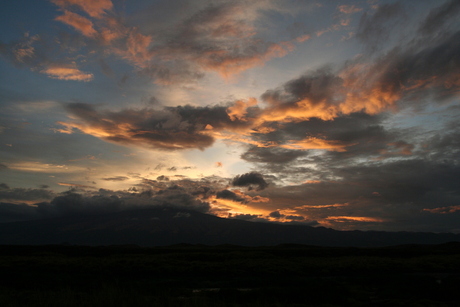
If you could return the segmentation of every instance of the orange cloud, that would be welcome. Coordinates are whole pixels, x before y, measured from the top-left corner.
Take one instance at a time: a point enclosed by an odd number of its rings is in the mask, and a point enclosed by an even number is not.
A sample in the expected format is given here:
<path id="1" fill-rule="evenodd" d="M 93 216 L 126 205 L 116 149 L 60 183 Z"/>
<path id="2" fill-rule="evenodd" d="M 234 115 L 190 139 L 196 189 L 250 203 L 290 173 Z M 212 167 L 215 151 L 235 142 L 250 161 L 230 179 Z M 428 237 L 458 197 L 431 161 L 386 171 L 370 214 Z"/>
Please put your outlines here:
<path id="1" fill-rule="evenodd" d="M 197 58 L 195 60 L 199 65 L 205 69 L 218 72 L 224 79 L 231 79 L 231 77 L 251 68 L 256 66 L 260 66 L 270 59 L 278 57 L 283 57 L 294 49 L 294 45 L 290 42 L 282 42 L 278 43 L 273 43 L 268 46 L 265 51 L 256 52 L 251 54 L 235 55 L 233 51 L 222 49 L 209 51 L 205 51 Z"/>
<path id="2" fill-rule="evenodd" d="M 256 208 L 253 208 L 240 202 L 235 201 L 227 199 L 218 199 L 213 195 L 207 200 L 211 202 L 211 206 L 215 214 L 221 217 L 227 217 L 228 213 L 237 214 L 245 214 L 262 215 L 266 215 L 270 212 L 268 210 Z"/>
<path id="3" fill-rule="evenodd" d="M 55 18 L 55 20 L 60 21 L 66 24 L 71 26 L 82 33 L 84 35 L 88 37 L 92 37 L 96 35 L 97 33 L 93 26 L 93 23 L 88 19 L 82 16 L 64 9 L 64 15 L 59 16 Z"/>
<path id="4" fill-rule="evenodd" d="M 453 213 L 457 211 L 460 211 L 460 205 L 456 205 L 454 206 L 449 206 L 436 208 L 430 209 L 423 209 L 423 211 L 425 211 L 436 214 L 446 214 Z"/>
<path id="5" fill-rule="evenodd" d="M 87 82 L 93 80 L 93 74 L 80 71 L 78 68 L 73 67 L 53 65 L 53 66 L 44 69 L 40 72 L 46 74 L 51 78 L 62 80 L 67 80 L 80 81 Z"/>
<path id="6" fill-rule="evenodd" d="M 105 11 L 111 10 L 113 7 L 111 0 L 51 0 L 51 2 L 60 7 L 63 8 L 71 6 L 77 6 L 79 7 L 92 17 L 97 18 L 101 18 L 105 13 Z"/>
<path id="7" fill-rule="evenodd" d="M 310 35 L 306 34 L 307 35 L 303 35 L 296 38 L 295 40 L 300 43 L 303 42 L 304 42 L 310 39 L 311 37 Z"/>
<path id="8" fill-rule="evenodd" d="M 330 216 L 325 219 L 328 220 L 336 222 L 346 222 L 350 221 L 365 222 L 373 222 L 375 223 L 382 222 L 386 221 L 384 219 L 369 217 L 349 216 Z"/>
<path id="9" fill-rule="evenodd" d="M 140 67 L 145 67 L 145 63 L 151 59 L 151 55 L 149 53 L 148 48 L 152 41 L 152 37 L 139 33 L 137 29 L 133 28 L 130 32 L 127 39 L 126 48 L 127 48 L 123 56 L 123 57 L 127 59 L 135 64 Z"/>
<path id="10" fill-rule="evenodd" d="M 79 184 L 75 184 L 69 183 L 58 182 L 58 185 L 65 186 L 75 187 L 86 188 L 95 189 L 95 187 L 91 186 L 83 185 Z"/>
<path id="11" fill-rule="evenodd" d="M 355 144 L 345 144 L 341 142 L 333 140 L 326 140 L 313 137 L 308 137 L 299 141 L 291 141 L 290 143 L 278 146 L 280 147 L 288 149 L 306 150 L 311 149 L 322 149 L 332 151 L 343 152 L 347 150 L 345 148 Z"/>
<path id="12" fill-rule="evenodd" d="M 304 184 L 317 184 L 323 182 L 320 180 L 307 180 L 302 183 Z"/>
<path id="13" fill-rule="evenodd" d="M 315 209 L 334 208 L 349 206 L 349 203 L 335 203 L 337 204 L 319 205 L 304 205 L 296 207 L 293 208 L 296 210 Z"/>
<path id="14" fill-rule="evenodd" d="M 232 106 L 227 109 L 227 113 L 232 121 L 234 121 L 237 119 L 244 121 L 246 121 L 246 119 L 244 118 L 247 113 L 247 108 L 256 105 L 258 103 L 256 99 L 251 97 L 247 100 L 239 100 L 235 102 L 233 106 Z"/>

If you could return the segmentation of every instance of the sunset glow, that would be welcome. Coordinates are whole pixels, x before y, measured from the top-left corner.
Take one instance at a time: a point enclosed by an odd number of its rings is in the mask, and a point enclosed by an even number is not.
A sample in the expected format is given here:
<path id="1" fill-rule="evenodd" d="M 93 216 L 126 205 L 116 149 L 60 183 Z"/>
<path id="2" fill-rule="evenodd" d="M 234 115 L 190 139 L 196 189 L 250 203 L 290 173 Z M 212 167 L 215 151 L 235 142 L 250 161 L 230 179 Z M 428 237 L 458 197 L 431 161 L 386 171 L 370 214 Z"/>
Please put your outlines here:
<path id="1" fill-rule="evenodd" d="M 119 201 L 126 206 L 163 204 L 183 206 L 221 217 L 259 222 L 289 223 L 345 229 L 459 232 L 460 204 L 460 124 L 460 1 L 331 1 L 257 0 L 253 1 L 203 0 L 155 1 L 22 0 L 5 4 L 1 11 L 0 60 L 0 205 L 6 221 L 29 219 L 28 213 L 10 215 L 11 205 L 49 203 L 67 192 Z"/>

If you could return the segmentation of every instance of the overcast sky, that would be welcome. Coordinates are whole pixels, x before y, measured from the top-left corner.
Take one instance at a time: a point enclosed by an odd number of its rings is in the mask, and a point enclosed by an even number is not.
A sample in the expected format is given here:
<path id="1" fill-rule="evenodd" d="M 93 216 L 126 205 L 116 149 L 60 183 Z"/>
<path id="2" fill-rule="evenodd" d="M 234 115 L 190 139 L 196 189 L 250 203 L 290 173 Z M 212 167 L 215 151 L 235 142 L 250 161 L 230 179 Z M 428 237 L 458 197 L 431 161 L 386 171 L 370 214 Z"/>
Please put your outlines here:
<path id="1" fill-rule="evenodd" d="M 0 25 L 0 222 L 95 210 L 123 210 L 131 206 L 168 204 L 188 207 L 223 217 L 260 221 L 288 222 L 342 229 L 459 232 L 460 208 L 460 1 L 388 1 L 378 0 L 356 1 L 264 0 L 256 1 L 192 0 L 165 1 L 122 0 L 15 0 L 2 4 Z"/>

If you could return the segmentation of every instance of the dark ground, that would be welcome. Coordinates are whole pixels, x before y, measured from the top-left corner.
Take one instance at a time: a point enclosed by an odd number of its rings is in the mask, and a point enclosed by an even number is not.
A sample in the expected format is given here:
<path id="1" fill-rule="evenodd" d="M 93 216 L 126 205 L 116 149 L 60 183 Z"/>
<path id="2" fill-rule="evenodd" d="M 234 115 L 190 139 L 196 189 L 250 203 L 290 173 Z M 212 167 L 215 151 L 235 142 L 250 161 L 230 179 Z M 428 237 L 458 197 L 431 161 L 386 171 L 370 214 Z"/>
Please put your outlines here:
<path id="1" fill-rule="evenodd" d="M 341 248 L 294 245 L 282 245 L 275 247 L 255 247 L 180 245 L 166 247 L 144 248 L 133 246 L 90 247 L 57 245 L 43 246 L 0 246 L 0 306 L 333 306 L 460 306 L 460 243 L 449 243 L 440 245 L 413 245 L 378 248 Z"/>

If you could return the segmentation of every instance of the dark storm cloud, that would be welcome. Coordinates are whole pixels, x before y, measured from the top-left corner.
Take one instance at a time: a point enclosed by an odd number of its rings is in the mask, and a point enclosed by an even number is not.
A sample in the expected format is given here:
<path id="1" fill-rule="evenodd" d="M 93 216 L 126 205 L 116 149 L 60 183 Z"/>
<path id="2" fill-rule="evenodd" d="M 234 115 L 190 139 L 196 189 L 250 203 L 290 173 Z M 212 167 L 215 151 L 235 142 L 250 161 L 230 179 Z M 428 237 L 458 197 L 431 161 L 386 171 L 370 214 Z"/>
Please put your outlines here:
<path id="1" fill-rule="evenodd" d="M 253 186 L 257 186 L 257 190 L 261 190 L 265 189 L 268 185 L 268 184 L 264 179 L 262 175 L 262 174 L 255 172 L 249 172 L 251 173 L 246 173 L 241 175 L 237 175 L 237 176 L 233 178 L 232 183 L 231 181 L 232 186 L 245 187 L 249 187 L 247 188 L 252 189 Z"/>
<path id="2" fill-rule="evenodd" d="M 415 158 L 403 160 L 371 161 L 364 163 L 350 163 L 350 161 L 340 164 L 340 157 L 331 165 L 329 158 L 318 162 L 316 167 L 322 176 L 329 174 L 329 178 L 315 182 L 295 186 L 275 187 L 263 191 L 261 195 L 270 198 L 278 208 L 287 208 L 291 211 L 330 227 L 339 228 L 347 226 L 364 229 L 366 223 L 368 229 L 383 229 L 404 230 L 422 229 L 426 231 L 452 231 L 458 227 L 450 213 L 458 212 L 454 210 L 443 217 L 438 217 L 438 222 L 429 224 L 429 214 L 433 214 L 460 202 L 460 189 L 457 183 L 460 172 L 457 161 L 431 161 Z M 269 215 L 275 218 L 283 216 L 279 211 L 274 211 Z M 341 218 L 348 217 L 348 221 Z"/>
<path id="3" fill-rule="evenodd" d="M 8 168 L 5 164 L 1 163 L 0 164 L 0 171 L 3 170 L 8 169 Z"/>
<path id="4" fill-rule="evenodd" d="M 263 215 L 249 214 L 231 214 L 233 215 L 229 215 L 228 218 L 233 219 L 237 219 L 246 221 L 259 222 L 269 222 L 264 218 L 261 216 Z"/>
<path id="5" fill-rule="evenodd" d="M 241 158 L 249 162 L 266 163 L 288 163 L 300 157 L 307 155 L 307 153 L 303 151 L 283 149 L 281 148 L 269 148 L 252 146 L 250 149 L 241 155 Z"/>
<path id="6" fill-rule="evenodd" d="M 288 220 L 295 221 L 302 221 L 306 219 L 302 216 L 294 215 L 286 215 L 284 218 Z"/>
<path id="7" fill-rule="evenodd" d="M 92 105 L 81 103 L 72 103 L 65 106 L 69 113 L 79 120 L 71 122 L 59 122 L 67 128 L 60 131 L 69 133 L 75 128 L 108 141 L 124 144 L 135 144 L 154 148 L 170 150 L 187 149 L 203 149 L 212 145 L 214 141 L 208 130 L 237 129 L 245 127 L 249 124 L 238 120 L 231 120 L 226 112 L 227 108 L 222 106 L 206 107 L 193 107 L 189 106 L 169 107 L 161 110 L 149 109 L 127 109 L 117 112 L 96 110 Z"/>
<path id="8" fill-rule="evenodd" d="M 209 203 L 198 198 L 205 197 L 208 191 L 201 185 L 195 184 L 194 186 L 181 183 L 184 186 L 175 185 L 165 186 L 159 190 L 147 190 L 139 191 L 132 189 L 129 191 L 114 191 L 101 189 L 96 192 L 82 191 L 78 194 L 76 190 L 72 190 L 56 195 L 51 195 L 49 202 L 36 202 L 45 198 L 36 196 L 36 191 L 32 191 L 23 189 L 12 189 L 0 190 L 0 199 L 3 200 L 13 199 L 13 195 L 20 193 L 19 200 L 24 201 L 28 198 L 35 201 L 31 207 L 21 203 L 15 204 L 3 202 L 0 203 L 0 222 L 7 222 L 12 221 L 65 216 L 105 214 L 140 208 L 151 207 L 158 207 L 190 210 L 205 213 L 209 212 L 210 208 Z"/>
<path id="9" fill-rule="evenodd" d="M 440 6 L 431 10 L 424 21 L 420 24 L 419 32 L 426 34 L 431 34 L 436 31 L 437 31 L 441 28 L 452 19 L 458 17 L 460 10 L 460 2 L 456 0 L 451 0 L 446 2 Z"/>
<path id="10" fill-rule="evenodd" d="M 233 192 L 228 190 L 223 190 L 216 193 L 216 198 L 219 199 L 226 199 L 235 201 L 240 202 L 244 202 L 245 200 Z"/>
<path id="11" fill-rule="evenodd" d="M 25 204 L 16 204 L 0 202 L 0 223 L 36 219 L 41 217 L 37 211 L 35 207 L 32 207 Z"/>
<path id="12" fill-rule="evenodd" d="M 331 159 L 336 156 L 342 163 L 344 159 L 352 159 L 360 157 L 365 158 L 373 157 L 377 158 L 381 156 L 384 150 L 389 150 L 389 144 L 393 142 L 397 142 L 401 136 L 395 131 L 388 131 L 381 123 L 388 117 L 384 115 L 371 115 L 363 113 L 354 113 L 342 116 L 330 121 L 324 121 L 317 118 L 313 118 L 308 121 L 288 123 L 284 124 L 283 128 L 263 135 L 263 140 L 267 142 L 275 142 L 282 145 L 290 140 L 302 140 L 306 135 L 317 136 L 321 136 L 331 140 L 335 140 L 343 144 L 348 144 L 345 151 L 340 152 L 336 151 L 324 152 L 321 159 Z M 240 157 L 252 163 L 257 163 L 270 170 L 276 173 L 286 171 L 291 167 L 296 168 L 298 163 L 308 161 L 316 163 L 317 156 L 312 155 L 308 150 L 291 150 L 279 148 L 264 148 L 252 147 Z M 299 168 L 295 171 L 303 172 L 303 168 Z"/>
<path id="13" fill-rule="evenodd" d="M 284 217 L 285 215 L 282 214 L 278 211 L 274 211 L 270 213 L 269 216 L 275 218 L 279 219 L 280 218 Z"/>
<path id="14" fill-rule="evenodd" d="M 86 197 L 80 194 L 70 192 L 60 196 L 55 197 L 50 203 L 39 203 L 37 209 L 43 216 L 56 215 L 60 216 L 63 215 L 96 214 L 101 214 L 119 211 L 121 208 L 122 200 L 116 196 L 107 197 L 105 196 L 96 196 Z"/>
<path id="15" fill-rule="evenodd" d="M 10 202 L 21 202 L 40 201 L 52 199 L 56 195 L 52 191 L 44 189 L 20 188 L 11 188 L 3 182 L 0 186 L 0 200 Z"/>

